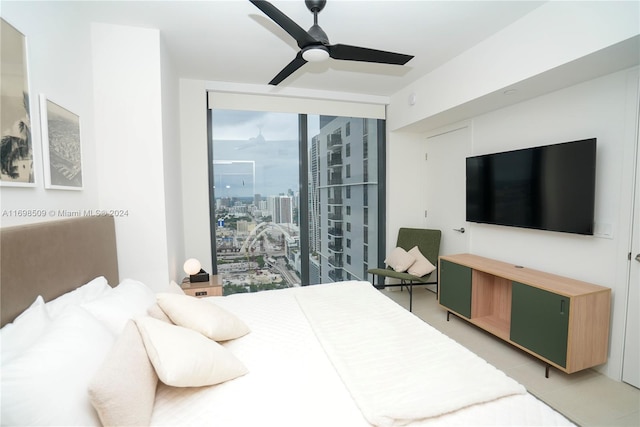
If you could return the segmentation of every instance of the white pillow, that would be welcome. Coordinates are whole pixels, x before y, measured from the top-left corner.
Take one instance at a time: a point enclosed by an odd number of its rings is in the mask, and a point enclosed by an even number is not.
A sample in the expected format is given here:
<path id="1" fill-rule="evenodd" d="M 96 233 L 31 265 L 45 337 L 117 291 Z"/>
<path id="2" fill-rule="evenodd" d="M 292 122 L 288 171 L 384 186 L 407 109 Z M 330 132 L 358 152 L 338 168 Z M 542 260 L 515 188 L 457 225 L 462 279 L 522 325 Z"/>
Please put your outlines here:
<path id="1" fill-rule="evenodd" d="M 250 332 L 248 326 L 241 320 L 231 313 L 216 305 L 210 300 L 200 299 L 186 295 L 160 293 L 156 295 L 158 304 L 168 317 L 176 324 L 199 332 L 209 338 L 216 341 L 225 341 L 241 337 Z"/>
<path id="2" fill-rule="evenodd" d="M 417 246 L 414 246 L 408 253 L 413 256 L 416 260 L 410 267 L 408 270 L 409 274 L 420 277 L 424 276 L 434 271 L 437 268 L 422 254 Z"/>
<path id="3" fill-rule="evenodd" d="M 135 319 L 144 342 L 146 350 L 160 380 L 165 384 L 176 387 L 197 387 L 218 384 L 242 376 L 248 372 L 245 366 L 226 348 L 195 331 L 146 316 Z"/>
<path id="4" fill-rule="evenodd" d="M 112 289 L 109 285 L 105 277 L 100 276 L 70 292 L 66 293 L 55 299 L 46 303 L 46 306 L 50 316 L 53 319 L 59 316 L 67 307 L 81 304 L 90 301 L 103 295 L 111 291 Z"/>
<path id="5" fill-rule="evenodd" d="M 116 287 L 110 292 L 92 301 L 82 304 L 81 307 L 93 315 L 107 326 L 115 335 L 119 335 L 122 331 L 127 321 L 141 315 L 145 315 L 149 307 L 155 304 L 155 295 L 153 291 L 141 282 L 130 279 L 125 279 Z"/>
<path id="6" fill-rule="evenodd" d="M 0 364 L 3 365 L 21 354 L 37 342 L 51 322 L 42 296 L 38 296 L 32 304 L 11 323 L 5 325 L 0 331 Z"/>
<path id="7" fill-rule="evenodd" d="M 139 281 L 131 279 L 124 279 L 117 287 L 113 288 L 113 292 L 135 302 L 138 306 L 146 306 L 145 310 L 151 305 L 155 303 L 155 293 L 145 284 Z"/>
<path id="8" fill-rule="evenodd" d="M 392 251 L 387 257 L 384 262 L 393 269 L 398 272 L 404 272 L 408 270 L 411 265 L 415 262 L 415 257 L 410 254 L 401 247 L 395 247 Z"/>
<path id="9" fill-rule="evenodd" d="M 147 314 L 152 317 L 166 322 L 172 324 L 174 323 L 171 320 L 164 312 L 156 302 L 155 304 L 150 307 L 147 311 Z"/>
<path id="10" fill-rule="evenodd" d="M 158 378 L 152 364 L 149 359 L 141 336 L 135 323 L 129 319 L 122 333 L 118 338 L 101 367 L 90 382 L 88 390 L 91 402 L 104 426 L 149 426 L 152 415 Z"/>
<path id="11" fill-rule="evenodd" d="M 2 402 L 0 416 L 4 425 L 100 426 L 99 419 L 89 400 L 87 389 L 90 380 L 101 364 L 114 342 L 114 337 L 100 322 L 79 307 L 69 307 L 54 320 L 40 340 L 19 357 L 3 366 L 1 388 Z"/>

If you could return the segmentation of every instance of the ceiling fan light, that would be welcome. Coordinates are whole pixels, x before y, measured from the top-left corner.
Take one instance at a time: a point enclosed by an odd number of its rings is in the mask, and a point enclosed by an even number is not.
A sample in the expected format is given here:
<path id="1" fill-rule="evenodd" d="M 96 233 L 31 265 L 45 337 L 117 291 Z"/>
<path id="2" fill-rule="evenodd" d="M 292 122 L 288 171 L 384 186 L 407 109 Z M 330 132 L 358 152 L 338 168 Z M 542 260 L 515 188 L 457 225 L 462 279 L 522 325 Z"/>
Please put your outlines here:
<path id="1" fill-rule="evenodd" d="M 329 53 L 327 49 L 323 46 L 315 46 L 306 49 L 302 52 L 302 56 L 306 61 L 311 62 L 321 62 L 327 60 L 329 57 Z"/>

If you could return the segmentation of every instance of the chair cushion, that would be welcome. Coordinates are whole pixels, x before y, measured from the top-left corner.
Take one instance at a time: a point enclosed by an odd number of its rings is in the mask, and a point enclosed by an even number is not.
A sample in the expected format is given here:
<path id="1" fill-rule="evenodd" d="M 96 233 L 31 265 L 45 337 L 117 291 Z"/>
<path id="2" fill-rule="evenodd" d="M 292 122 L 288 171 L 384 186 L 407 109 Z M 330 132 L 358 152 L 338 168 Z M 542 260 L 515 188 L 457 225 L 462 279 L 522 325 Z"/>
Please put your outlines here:
<path id="1" fill-rule="evenodd" d="M 413 256 L 416 260 L 410 267 L 407 272 L 412 275 L 420 277 L 424 276 L 434 271 L 436 268 L 421 252 L 418 247 L 419 246 L 415 246 L 407 253 Z"/>
<path id="2" fill-rule="evenodd" d="M 401 247 L 408 251 L 415 246 L 418 246 L 420 251 L 432 264 L 436 265 L 438 261 L 441 234 L 441 230 L 410 228 L 399 228 L 396 246 Z"/>
<path id="3" fill-rule="evenodd" d="M 392 268 L 397 272 L 404 272 L 408 270 L 415 261 L 416 259 L 413 255 L 409 254 L 406 250 L 400 247 L 395 247 L 392 251 L 387 257 L 384 261 L 386 265 Z"/>

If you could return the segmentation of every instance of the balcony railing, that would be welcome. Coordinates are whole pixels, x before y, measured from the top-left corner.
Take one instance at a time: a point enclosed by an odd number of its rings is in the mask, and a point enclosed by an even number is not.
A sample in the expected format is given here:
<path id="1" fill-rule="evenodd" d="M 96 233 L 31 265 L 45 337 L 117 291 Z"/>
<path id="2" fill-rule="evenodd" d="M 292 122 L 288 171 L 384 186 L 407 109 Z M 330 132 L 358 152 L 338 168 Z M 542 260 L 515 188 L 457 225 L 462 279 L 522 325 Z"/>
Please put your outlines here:
<path id="1" fill-rule="evenodd" d="M 337 135 L 333 134 L 328 139 L 327 144 L 327 148 L 331 150 L 342 146 L 342 139 L 341 135 Z"/>
<path id="2" fill-rule="evenodd" d="M 335 257 L 329 257 L 328 260 L 330 265 L 334 267 L 340 268 L 344 267 L 343 266 L 342 256 L 337 256 Z"/>
<path id="3" fill-rule="evenodd" d="M 327 159 L 328 168 L 329 167 L 341 167 L 343 164 L 343 160 L 341 155 L 333 155 Z"/>
<path id="4" fill-rule="evenodd" d="M 343 230 L 340 228 L 333 227 L 328 229 L 328 233 L 333 236 L 343 236 Z"/>
<path id="5" fill-rule="evenodd" d="M 336 281 L 340 281 L 344 280 L 341 278 L 343 277 L 342 270 L 333 270 L 329 271 L 329 276 L 332 280 Z"/>
<path id="6" fill-rule="evenodd" d="M 328 246 L 328 247 L 330 251 L 339 253 L 343 252 L 342 242 L 338 243 L 340 244 L 332 243 L 331 242 Z"/>

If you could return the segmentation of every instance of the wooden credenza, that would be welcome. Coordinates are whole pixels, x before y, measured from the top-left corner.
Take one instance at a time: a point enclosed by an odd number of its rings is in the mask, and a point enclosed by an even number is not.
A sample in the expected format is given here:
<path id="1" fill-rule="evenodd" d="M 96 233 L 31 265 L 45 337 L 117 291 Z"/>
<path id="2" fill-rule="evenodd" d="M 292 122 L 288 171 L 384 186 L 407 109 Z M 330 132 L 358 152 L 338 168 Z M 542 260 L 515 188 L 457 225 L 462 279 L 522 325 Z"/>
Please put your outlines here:
<path id="1" fill-rule="evenodd" d="M 567 373 L 571 373 L 605 363 L 607 359 L 611 301 L 611 289 L 601 286 L 470 254 L 440 256 L 438 293 L 439 305 L 454 314 L 533 355 L 547 363 L 547 376 L 549 366 L 553 366 Z"/>

